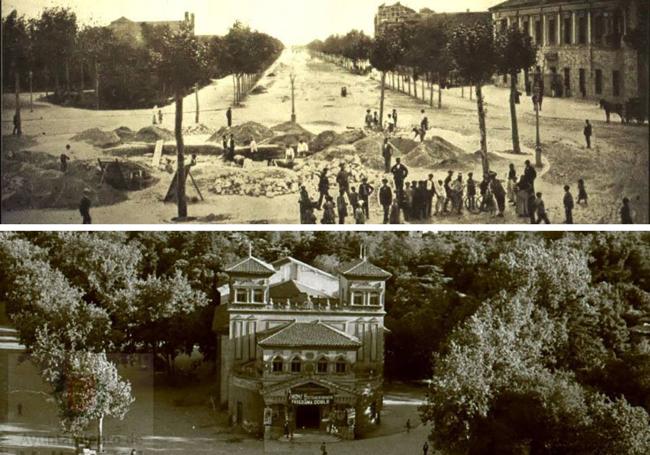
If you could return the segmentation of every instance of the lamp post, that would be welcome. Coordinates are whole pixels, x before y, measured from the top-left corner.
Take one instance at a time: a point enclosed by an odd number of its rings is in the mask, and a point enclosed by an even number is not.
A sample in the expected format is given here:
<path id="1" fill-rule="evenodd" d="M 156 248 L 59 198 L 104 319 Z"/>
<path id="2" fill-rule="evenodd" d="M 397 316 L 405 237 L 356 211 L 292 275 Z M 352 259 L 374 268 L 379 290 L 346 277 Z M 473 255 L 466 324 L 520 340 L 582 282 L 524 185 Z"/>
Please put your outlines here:
<path id="1" fill-rule="evenodd" d="M 540 105 L 539 102 L 541 94 L 541 85 L 539 80 L 535 82 L 534 93 L 534 97 L 533 99 L 535 108 L 536 120 L 536 145 L 535 149 L 536 161 L 536 167 L 540 168 L 543 166 L 542 157 L 542 149 L 540 135 L 539 112 Z"/>
<path id="2" fill-rule="evenodd" d="M 295 85 L 296 75 L 293 73 L 290 74 L 291 88 L 292 108 L 291 121 L 292 123 L 296 123 L 295 102 Z"/>

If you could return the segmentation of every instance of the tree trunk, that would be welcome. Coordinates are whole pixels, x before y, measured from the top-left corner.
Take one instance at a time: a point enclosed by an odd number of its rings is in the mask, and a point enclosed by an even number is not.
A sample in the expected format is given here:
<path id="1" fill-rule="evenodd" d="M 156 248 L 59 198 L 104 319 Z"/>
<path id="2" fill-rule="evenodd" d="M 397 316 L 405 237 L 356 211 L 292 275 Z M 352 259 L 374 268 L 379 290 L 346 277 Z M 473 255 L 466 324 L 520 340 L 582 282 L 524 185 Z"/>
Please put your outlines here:
<path id="1" fill-rule="evenodd" d="M 441 85 L 442 83 L 440 75 L 438 77 L 438 109 L 441 109 L 442 107 L 442 89 Z"/>
<path id="2" fill-rule="evenodd" d="M 84 80 L 85 76 L 84 73 L 84 64 L 82 60 L 80 63 L 80 77 L 79 94 L 80 98 L 83 97 L 84 89 Z"/>
<path id="3" fill-rule="evenodd" d="M 57 98 L 60 94 L 60 81 L 58 69 L 55 72 L 55 95 Z"/>
<path id="4" fill-rule="evenodd" d="M 487 145 L 487 139 L 486 126 L 484 106 L 482 94 L 482 89 L 480 84 L 477 84 L 476 88 L 477 94 L 477 105 L 479 121 L 480 137 L 480 141 L 482 161 L 483 170 L 484 174 L 489 174 L 489 165 Z"/>
<path id="5" fill-rule="evenodd" d="M 66 94 L 69 94 L 71 91 L 70 72 L 69 64 L 69 60 L 66 59 L 65 65 L 66 81 Z"/>
<path id="6" fill-rule="evenodd" d="M 15 115 L 16 119 L 15 122 L 16 132 L 18 136 L 22 136 L 22 124 L 21 113 L 20 90 L 20 73 L 16 69 L 15 74 L 15 96 L 16 100 L 15 101 L 16 105 L 15 110 Z"/>
<path id="7" fill-rule="evenodd" d="M 406 77 L 409 79 L 407 79 L 408 85 L 408 95 L 411 96 L 411 79 L 410 75 Z"/>
<path id="8" fill-rule="evenodd" d="M 199 111 L 200 113 L 199 101 L 198 84 L 195 84 L 195 92 L 196 108 L 195 119 L 195 123 L 199 124 Z"/>
<path id="9" fill-rule="evenodd" d="M 178 215 L 179 218 L 187 218 L 187 203 L 185 195 L 185 182 L 186 178 L 185 174 L 184 155 L 184 144 L 182 131 L 183 117 L 183 94 L 178 90 L 175 94 L 176 111 L 175 118 L 175 133 L 177 148 L 177 193 Z"/>
<path id="10" fill-rule="evenodd" d="M 426 98 L 425 89 L 425 82 L 423 78 L 421 81 L 422 101 L 423 100 L 424 102 Z"/>
<path id="11" fill-rule="evenodd" d="M 386 72 L 382 72 L 381 85 L 380 107 L 379 119 L 380 125 L 380 129 L 383 130 L 383 118 L 384 110 L 385 90 Z"/>
<path id="12" fill-rule="evenodd" d="M 433 86 L 433 82 L 432 79 L 429 83 L 430 89 L 430 103 L 429 103 L 432 108 L 433 108 L 434 104 L 433 99 L 434 90 Z"/>
<path id="13" fill-rule="evenodd" d="M 95 57 L 94 67 L 95 65 L 95 88 L 96 106 L 96 110 L 100 110 L 100 84 L 99 65 L 97 60 Z"/>
<path id="14" fill-rule="evenodd" d="M 511 74 L 511 83 L 510 106 L 511 116 L 512 130 L 512 134 L 513 152 L 517 154 L 521 153 L 520 143 L 519 138 L 517 117 L 516 110 L 516 94 L 517 90 L 516 83 L 516 78 Z"/>
<path id="15" fill-rule="evenodd" d="M 97 452 L 99 453 L 103 453 L 103 416 L 100 416 L 98 420 L 98 433 Z"/>
<path id="16" fill-rule="evenodd" d="M 418 97 L 417 90 L 417 82 L 414 78 L 413 84 L 414 96 L 417 100 Z M 410 89 L 410 85 L 409 83 L 409 87 Z M 410 93 L 410 90 L 409 91 Z"/>
<path id="17" fill-rule="evenodd" d="M 470 84 L 469 89 L 469 96 L 470 102 L 473 98 L 473 88 L 472 84 Z"/>
<path id="18" fill-rule="evenodd" d="M 235 107 L 238 103 L 237 99 L 236 80 L 236 76 L 233 72 L 232 79 L 233 77 L 233 104 Z"/>

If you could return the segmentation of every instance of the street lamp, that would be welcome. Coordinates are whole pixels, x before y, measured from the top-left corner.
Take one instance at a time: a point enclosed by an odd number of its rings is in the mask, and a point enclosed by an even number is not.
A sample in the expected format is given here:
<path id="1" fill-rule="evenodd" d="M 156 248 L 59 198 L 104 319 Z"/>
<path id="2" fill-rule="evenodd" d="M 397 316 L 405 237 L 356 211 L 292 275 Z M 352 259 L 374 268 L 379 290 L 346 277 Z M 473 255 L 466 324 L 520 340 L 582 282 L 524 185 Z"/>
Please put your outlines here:
<path id="1" fill-rule="evenodd" d="M 31 69 L 29 72 L 30 93 L 30 112 L 33 112 L 33 72 Z"/>
<path id="2" fill-rule="evenodd" d="M 296 123 L 295 102 L 295 85 L 296 75 L 293 73 L 290 74 L 291 88 L 292 108 L 291 121 L 292 123 Z"/>
<path id="3" fill-rule="evenodd" d="M 542 94 L 541 91 L 541 83 L 539 79 L 535 82 L 534 91 L 534 102 L 536 118 L 536 145 L 535 149 L 536 159 L 536 167 L 540 168 L 543 167 L 542 156 L 542 150 L 540 134 L 539 111 L 540 113 L 540 98 Z"/>

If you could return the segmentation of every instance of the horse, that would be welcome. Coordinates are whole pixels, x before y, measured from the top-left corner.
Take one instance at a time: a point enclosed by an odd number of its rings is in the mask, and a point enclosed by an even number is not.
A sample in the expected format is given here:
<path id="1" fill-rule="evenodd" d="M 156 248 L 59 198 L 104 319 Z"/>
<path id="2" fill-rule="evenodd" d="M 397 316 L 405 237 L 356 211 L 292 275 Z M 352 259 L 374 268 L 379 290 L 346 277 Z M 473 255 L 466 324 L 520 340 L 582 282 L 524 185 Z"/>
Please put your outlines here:
<path id="1" fill-rule="evenodd" d="M 624 113 L 624 105 L 620 103 L 611 103 L 605 100 L 606 99 L 601 99 L 599 103 L 600 104 L 600 108 L 605 110 L 607 123 L 610 123 L 610 115 L 613 113 L 617 114 L 621 119 L 621 123 L 625 123 L 626 119 Z"/>

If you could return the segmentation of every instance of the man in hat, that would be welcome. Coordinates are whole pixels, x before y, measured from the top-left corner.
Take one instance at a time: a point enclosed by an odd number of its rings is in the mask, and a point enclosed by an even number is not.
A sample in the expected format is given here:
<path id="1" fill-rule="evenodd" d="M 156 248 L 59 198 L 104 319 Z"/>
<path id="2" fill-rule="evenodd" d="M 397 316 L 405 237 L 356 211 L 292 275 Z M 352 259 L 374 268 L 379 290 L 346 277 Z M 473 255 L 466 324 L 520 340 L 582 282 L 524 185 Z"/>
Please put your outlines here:
<path id="1" fill-rule="evenodd" d="M 565 192 L 563 202 L 565 210 L 565 224 L 573 224 L 573 217 L 572 212 L 574 208 L 574 199 L 570 191 L 570 186 L 566 185 L 564 188 Z"/>
<path id="2" fill-rule="evenodd" d="M 384 213 L 384 224 L 388 224 L 389 220 L 390 208 L 393 201 L 393 194 L 391 189 L 388 185 L 388 180 L 383 178 L 382 183 L 379 192 L 379 202 L 383 209 Z"/>
<path id="3" fill-rule="evenodd" d="M 391 163 L 393 152 L 391 144 L 389 143 L 389 139 L 386 137 L 382 146 L 382 155 L 384 159 L 385 167 L 385 173 L 387 174 L 390 172 L 391 168 Z"/>
<path id="4" fill-rule="evenodd" d="M 348 196 L 348 201 L 349 199 L 350 188 L 349 181 L 349 174 L 345 167 L 345 163 L 340 163 L 340 170 L 336 178 L 337 183 L 339 187 L 339 190 L 343 192 L 344 194 Z"/>
<path id="5" fill-rule="evenodd" d="M 391 170 L 394 180 L 398 199 L 401 199 L 403 192 L 404 182 L 408 176 L 409 172 L 406 166 L 403 165 L 400 158 L 396 158 L 396 163 Z"/>
<path id="6" fill-rule="evenodd" d="M 318 190 L 320 195 L 317 207 L 319 211 L 322 207 L 322 203 L 326 196 L 329 196 L 329 180 L 327 176 L 328 167 L 324 167 L 319 176 Z"/>
<path id="7" fill-rule="evenodd" d="M 374 192 L 374 187 L 368 183 L 368 178 L 363 176 L 362 181 L 359 187 L 359 191 L 358 192 L 360 201 L 363 202 L 363 209 L 367 220 L 369 217 L 369 198 Z"/>
<path id="8" fill-rule="evenodd" d="M 83 224 L 92 224 L 92 220 L 90 214 L 90 209 L 91 205 L 90 194 L 91 193 L 89 188 L 85 188 L 83 191 L 83 195 L 81 199 L 79 207 L 79 211 L 82 217 Z"/>

